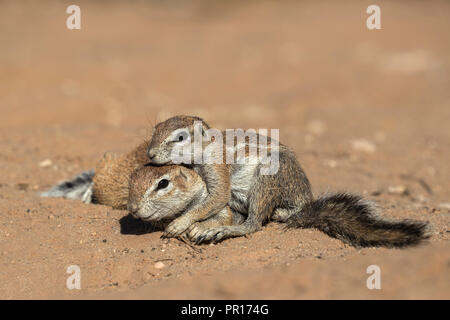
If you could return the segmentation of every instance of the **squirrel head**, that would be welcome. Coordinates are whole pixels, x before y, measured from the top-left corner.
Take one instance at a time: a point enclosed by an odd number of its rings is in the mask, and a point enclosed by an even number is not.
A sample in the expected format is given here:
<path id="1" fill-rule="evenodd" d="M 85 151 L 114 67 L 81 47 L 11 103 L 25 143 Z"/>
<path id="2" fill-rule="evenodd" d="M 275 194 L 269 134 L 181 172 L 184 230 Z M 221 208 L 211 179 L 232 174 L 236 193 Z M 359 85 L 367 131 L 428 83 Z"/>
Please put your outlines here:
<path id="1" fill-rule="evenodd" d="M 201 200 L 207 193 L 206 185 L 199 175 L 195 171 L 182 166 L 171 165 L 165 166 L 155 166 L 147 165 L 142 168 L 135 171 L 131 174 L 129 190 L 128 211 L 133 217 L 152 222 L 167 220 L 172 220 L 182 214 L 190 206 Z"/>
<path id="2" fill-rule="evenodd" d="M 174 151 L 180 150 L 182 147 L 186 157 L 186 151 L 188 152 L 188 156 L 193 157 L 193 143 L 191 143 L 196 136 L 194 138 L 194 131 L 201 135 L 201 139 L 203 138 L 205 131 L 209 129 L 209 125 L 201 118 L 193 116 L 178 115 L 159 123 L 154 127 L 151 140 L 147 154 L 151 163 L 153 164 L 162 165 L 172 163 L 187 163 L 182 161 L 174 161 L 174 156 L 179 155 Z M 173 149 L 178 148 L 177 150 Z"/>

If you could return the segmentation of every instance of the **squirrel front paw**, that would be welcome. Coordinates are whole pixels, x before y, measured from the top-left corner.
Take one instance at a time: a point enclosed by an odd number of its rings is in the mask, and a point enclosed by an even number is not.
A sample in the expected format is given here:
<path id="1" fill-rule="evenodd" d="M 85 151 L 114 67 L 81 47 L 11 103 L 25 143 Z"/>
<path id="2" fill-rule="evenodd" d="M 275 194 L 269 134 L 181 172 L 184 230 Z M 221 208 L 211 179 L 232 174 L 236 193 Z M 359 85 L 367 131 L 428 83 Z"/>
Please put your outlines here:
<path id="1" fill-rule="evenodd" d="M 221 227 L 218 227 L 201 231 L 195 234 L 195 243 L 197 244 L 206 243 L 204 242 L 211 243 L 217 243 L 228 238 L 233 236 L 233 232 L 230 226 L 225 226 Z"/>
<path id="2" fill-rule="evenodd" d="M 198 245 L 202 243 L 203 242 L 202 235 L 211 228 L 207 223 L 208 221 L 204 222 L 197 222 L 192 225 L 187 229 L 186 233 L 190 241 Z"/>
<path id="3" fill-rule="evenodd" d="M 180 236 L 184 231 L 190 227 L 192 223 L 190 219 L 186 216 L 182 216 L 177 218 L 173 221 L 166 227 L 164 232 L 162 236 L 164 238 L 171 238 Z"/>

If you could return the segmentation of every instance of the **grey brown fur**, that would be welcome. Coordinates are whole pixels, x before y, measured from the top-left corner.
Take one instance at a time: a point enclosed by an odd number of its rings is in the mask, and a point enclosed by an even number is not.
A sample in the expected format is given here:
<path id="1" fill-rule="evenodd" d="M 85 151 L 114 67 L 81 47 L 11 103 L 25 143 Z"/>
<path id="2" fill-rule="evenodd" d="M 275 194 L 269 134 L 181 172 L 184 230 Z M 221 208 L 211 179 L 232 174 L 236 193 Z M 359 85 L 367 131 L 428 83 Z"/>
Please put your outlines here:
<path id="1" fill-rule="evenodd" d="M 308 180 L 294 153 L 281 143 L 278 148 L 269 151 L 279 153 L 279 171 L 273 175 L 263 175 L 259 174 L 262 164 L 253 165 L 245 164 L 195 164 L 189 165 L 200 174 L 207 186 L 208 195 L 200 204 L 189 209 L 184 215 L 177 218 L 166 227 L 164 236 L 175 237 L 186 231 L 189 232 L 194 224 L 215 215 L 228 205 L 234 210 L 248 216 L 244 223 L 237 225 L 216 227 L 195 235 L 197 242 L 210 241 L 216 242 L 231 237 L 242 236 L 260 230 L 264 222 L 271 220 L 286 222 L 291 226 L 308 228 L 313 227 L 355 246 L 373 246 L 402 247 L 416 244 L 429 237 L 426 231 L 427 222 L 406 221 L 393 222 L 381 219 L 371 204 L 357 196 L 345 194 L 336 194 L 314 200 Z M 185 128 L 192 137 L 194 121 L 199 121 L 199 117 L 177 116 L 158 124 L 154 130 L 148 152 L 149 160 L 156 165 L 172 164 L 171 154 L 177 138 L 173 136 L 176 130 Z M 210 127 L 201 119 L 205 128 Z"/>
<path id="2" fill-rule="evenodd" d="M 167 166 L 154 167 L 148 165 L 133 172 L 130 178 L 129 189 L 128 211 L 133 216 L 147 222 L 160 229 L 164 229 L 171 221 L 180 216 L 206 198 L 207 194 L 206 185 L 199 175 L 193 170 L 180 166 L 171 165 Z M 196 235 L 212 228 L 241 223 L 244 218 L 238 213 L 232 212 L 229 206 L 225 206 L 220 212 L 206 220 L 200 222 L 196 222 L 186 235 L 193 241 L 197 240 Z M 167 183 L 160 187 L 161 181 Z"/>
<path id="3" fill-rule="evenodd" d="M 341 240 L 351 245 L 358 247 L 405 247 L 415 245 L 424 239 L 429 237 L 428 223 L 413 220 L 391 221 L 379 217 L 377 210 L 371 202 L 363 199 L 359 196 L 345 193 L 339 193 L 320 197 L 304 206 L 302 210 L 288 221 L 288 227 L 309 228 L 316 228 L 330 236 Z"/>

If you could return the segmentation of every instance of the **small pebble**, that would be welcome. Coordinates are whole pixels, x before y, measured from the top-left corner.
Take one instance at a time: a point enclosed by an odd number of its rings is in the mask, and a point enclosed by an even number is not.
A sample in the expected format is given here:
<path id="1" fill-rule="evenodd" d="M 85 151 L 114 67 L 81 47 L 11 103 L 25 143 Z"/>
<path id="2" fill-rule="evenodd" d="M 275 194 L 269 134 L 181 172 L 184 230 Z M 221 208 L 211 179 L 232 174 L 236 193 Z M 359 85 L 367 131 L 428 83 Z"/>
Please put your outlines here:
<path id="1" fill-rule="evenodd" d="M 404 195 L 408 195 L 409 194 L 409 190 L 404 186 L 401 185 L 397 186 L 392 186 L 388 188 L 388 192 L 392 194 Z"/>
<path id="2" fill-rule="evenodd" d="M 419 202 L 423 203 L 427 201 L 427 198 L 422 195 L 419 195 L 417 196 L 413 199 Z"/>
<path id="3" fill-rule="evenodd" d="M 383 193 L 382 192 L 381 190 L 376 190 L 372 192 L 371 195 L 374 196 L 379 196 Z"/>
<path id="4" fill-rule="evenodd" d="M 337 162 L 334 160 L 329 160 L 328 159 L 327 164 L 330 168 L 336 168 L 337 166 Z"/>
<path id="5" fill-rule="evenodd" d="M 366 139 L 356 139 L 351 142 L 352 144 L 353 149 L 355 149 L 355 150 L 367 153 L 374 153 L 376 150 L 376 145 L 372 142 Z"/>
<path id="6" fill-rule="evenodd" d="M 157 269 L 161 269 L 165 267 L 164 263 L 160 261 L 158 263 L 157 261 L 154 265 L 155 268 Z"/>
<path id="7" fill-rule="evenodd" d="M 49 159 L 45 159 L 47 160 L 44 160 L 40 162 L 39 161 L 39 166 L 43 168 L 48 167 L 52 165 L 52 161 Z"/>

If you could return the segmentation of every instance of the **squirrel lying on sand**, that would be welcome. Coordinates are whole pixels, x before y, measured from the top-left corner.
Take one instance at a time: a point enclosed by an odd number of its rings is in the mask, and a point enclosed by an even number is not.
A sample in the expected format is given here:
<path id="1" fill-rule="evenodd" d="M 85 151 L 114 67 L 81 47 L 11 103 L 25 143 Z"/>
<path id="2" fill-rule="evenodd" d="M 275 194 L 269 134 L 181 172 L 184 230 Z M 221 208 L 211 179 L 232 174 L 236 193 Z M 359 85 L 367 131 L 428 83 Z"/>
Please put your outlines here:
<path id="1" fill-rule="evenodd" d="M 202 202 L 207 197 L 208 193 L 205 182 L 201 178 L 195 171 L 182 166 L 170 165 L 158 167 L 146 166 L 132 173 L 130 180 L 129 189 L 128 211 L 134 217 L 149 222 L 153 225 L 163 229 L 172 221 L 176 218 L 182 215 L 191 208 Z M 222 210 L 208 219 L 195 223 L 188 236 L 194 242 L 198 239 L 194 236 L 213 228 L 223 226 L 236 225 L 241 223 L 246 219 L 240 214 L 232 211 L 229 206 L 225 206 Z"/>
<path id="2" fill-rule="evenodd" d="M 176 116 L 156 125 L 151 140 L 143 143 L 124 156 L 105 155 L 94 170 L 86 171 L 72 180 L 64 182 L 41 194 L 45 196 L 80 199 L 87 203 L 97 203 L 111 206 L 118 209 L 128 209 L 132 215 L 165 228 L 165 236 L 175 237 L 186 233 L 192 241 L 199 243 L 220 241 L 229 237 L 241 236 L 259 230 L 264 222 L 271 220 L 287 223 L 288 227 L 316 228 L 329 235 L 357 247 L 383 246 L 388 247 L 403 247 L 415 245 L 428 238 L 428 223 L 414 220 L 391 221 L 380 217 L 374 205 L 359 196 L 346 193 L 333 194 L 313 199 L 309 182 L 293 152 L 283 144 L 271 151 L 270 138 L 268 148 L 270 152 L 277 152 L 279 157 L 279 169 L 274 175 L 259 175 L 262 163 L 238 164 L 187 164 L 183 167 L 172 165 L 171 152 L 176 145 L 185 142 L 186 134 L 193 136 L 194 122 L 199 120 L 205 129 L 210 128 L 202 118 L 187 116 Z M 202 144 L 207 146 L 210 142 L 206 141 Z"/>
<path id="3" fill-rule="evenodd" d="M 331 236 L 357 247 L 383 246 L 388 247 L 402 247 L 414 245 L 429 237 L 427 230 L 427 222 L 409 220 L 395 221 L 380 218 L 374 205 L 358 196 L 346 193 L 333 194 L 313 199 L 310 184 L 293 151 L 281 144 L 275 143 L 268 137 L 267 151 L 275 154 L 279 160 L 279 167 L 276 173 L 263 176 L 260 171 L 263 166 L 261 159 L 250 159 L 249 142 L 245 140 L 245 155 L 247 162 L 243 164 L 235 163 L 195 163 L 195 149 L 191 146 L 182 150 L 190 152 L 184 164 L 197 171 L 206 184 L 208 194 L 204 199 L 189 207 L 185 213 L 174 220 L 166 227 L 164 236 L 175 237 L 185 232 L 194 235 L 198 243 L 211 241 L 216 242 L 231 237 L 242 236 L 260 230 L 264 222 L 271 220 L 285 222 L 291 227 L 316 228 Z M 175 116 L 155 126 L 148 151 L 148 160 L 157 166 L 173 164 L 174 148 L 179 149 L 192 141 L 195 134 L 194 125 L 200 123 L 202 127 L 201 145 L 204 150 L 213 143 L 214 139 L 204 139 L 204 132 L 210 128 L 203 119 L 193 116 Z M 247 216 L 243 224 L 217 227 L 195 234 L 195 223 L 209 218 L 219 213 L 228 206 L 233 210 Z M 224 155 L 226 151 L 225 131 L 223 133 L 224 142 L 216 153 Z M 258 139 L 265 138 L 258 135 Z"/>

